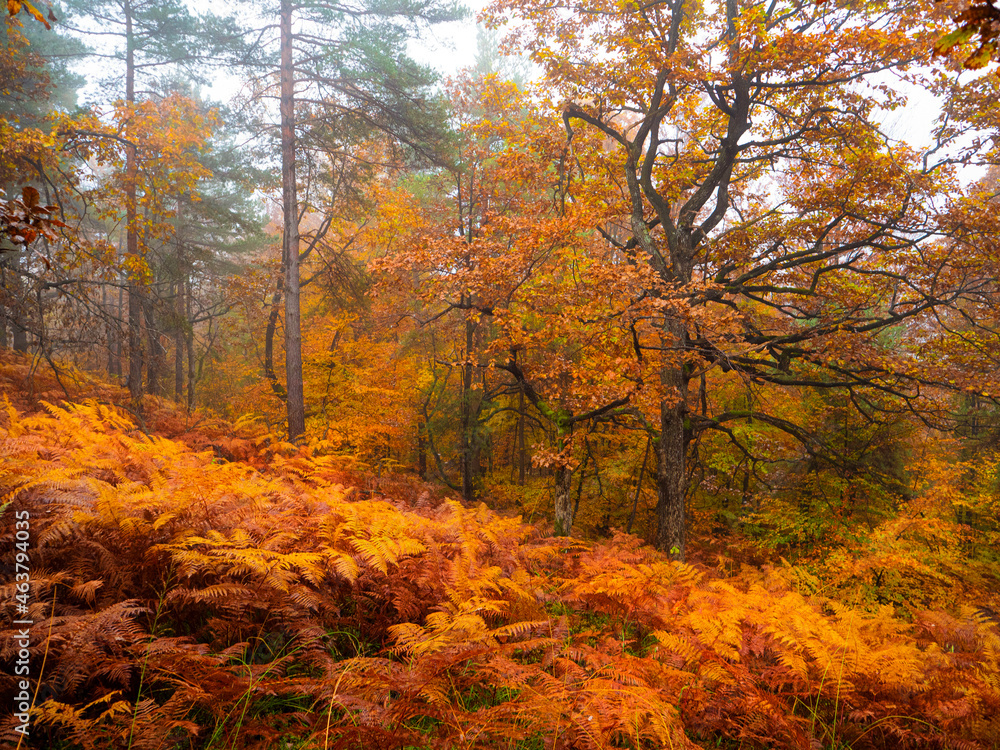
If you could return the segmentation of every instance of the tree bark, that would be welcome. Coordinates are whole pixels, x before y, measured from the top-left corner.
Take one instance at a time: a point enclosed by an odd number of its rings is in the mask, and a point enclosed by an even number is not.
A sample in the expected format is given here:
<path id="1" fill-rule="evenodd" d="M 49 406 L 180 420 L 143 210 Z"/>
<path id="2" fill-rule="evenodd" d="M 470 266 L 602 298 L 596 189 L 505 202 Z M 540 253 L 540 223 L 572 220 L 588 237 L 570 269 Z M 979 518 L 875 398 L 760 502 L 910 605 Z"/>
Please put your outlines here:
<path id="1" fill-rule="evenodd" d="M 290 442 L 297 442 L 305 432 L 303 373 L 302 374 L 299 262 L 299 240 L 295 153 L 294 70 L 291 21 L 292 5 L 290 0 L 280 0 L 280 108 L 284 230 L 283 235 L 285 314 L 285 351 L 288 433 Z"/>
<path id="2" fill-rule="evenodd" d="M 519 405 L 517 434 L 518 468 L 518 480 L 519 486 L 524 486 L 525 482 L 526 460 L 525 441 L 525 403 L 524 384 L 519 382 Z"/>
<path id="3" fill-rule="evenodd" d="M 128 279 L 128 352 L 129 366 L 128 385 L 133 408 L 141 414 L 141 399 L 143 392 L 142 378 L 144 359 L 141 333 L 142 325 L 142 288 L 132 271 Z M 139 259 L 137 195 L 137 155 L 135 146 L 130 140 L 126 146 L 126 169 L 124 190 L 126 201 L 126 258 Z M 125 0 L 123 10 L 126 27 L 126 101 L 128 106 L 135 106 L 135 66 L 131 0 Z"/>
<path id="4" fill-rule="evenodd" d="M 475 499 L 474 490 L 474 473 L 473 460 L 474 446 L 472 398 L 473 363 L 471 359 L 474 340 L 475 325 L 471 320 L 466 320 L 465 325 L 466 338 L 465 359 L 462 372 L 461 423 L 461 453 L 462 487 L 463 499 L 467 502 L 471 502 Z"/>
<path id="5" fill-rule="evenodd" d="M 555 525 L 554 532 L 555 536 L 569 536 L 573 525 L 576 507 L 571 490 L 573 470 L 564 466 L 558 466 L 555 472 L 555 485 L 554 490 L 555 494 L 554 521 Z"/>
<path id="6" fill-rule="evenodd" d="M 191 322 L 193 318 L 193 308 L 190 276 L 188 276 L 185 285 L 185 317 L 189 324 L 185 327 L 187 358 L 187 407 L 189 411 L 194 408 L 195 394 L 196 373 L 195 369 L 196 363 L 194 353 L 194 326 Z"/>
<path id="7" fill-rule="evenodd" d="M 108 297 L 108 290 L 107 285 L 102 285 L 101 290 L 101 308 L 104 318 L 104 327 L 107 345 L 106 358 L 106 370 L 109 375 L 113 374 L 114 351 L 114 343 L 113 328 L 109 320 L 111 316 L 109 308 Z"/>
<path id="8" fill-rule="evenodd" d="M 175 305 L 176 325 L 174 333 L 174 345 L 175 349 L 174 362 L 174 401 L 180 405 L 184 400 L 184 358 L 185 340 L 184 331 L 189 324 L 185 314 L 185 285 L 183 275 L 176 282 L 175 295 Z"/>
<path id="9" fill-rule="evenodd" d="M 652 444 L 651 436 L 647 441 L 646 447 L 643 458 L 642 464 L 639 471 L 633 505 L 626 529 L 627 534 L 631 533 L 636 517 L 638 502 L 640 498 L 642 485 L 649 456 L 650 448 Z"/>
<path id="10" fill-rule="evenodd" d="M 114 349 L 114 355 L 113 359 L 114 369 L 113 373 L 116 377 L 120 385 L 122 382 L 123 370 L 122 366 L 123 348 L 123 338 L 121 334 L 122 330 L 124 303 L 124 290 L 122 286 L 119 285 L 115 312 Z"/>
<path id="11" fill-rule="evenodd" d="M 417 462 L 418 474 L 420 478 L 426 480 L 428 467 L 427 460 L 427 427 L 425 421 L 419 420 L 417 426 Z"/>
<path id="12" fill-rule="evenodd" d="M 7 349 L 9 345 L 7 326 L 7 322 L 9 315 L 6 305 L 0 303 L 0 349 Z M 7 282 L 6 273 L 6 268 L 0 263 L 0 295 L 6 296 L 6 286 Z"/>
<path id="13" fill-rule="evenodd" d="M 281 267 L 271 303 L 265 335 L 264 360 L 263 364 L 264 374 L 270 383 L 273 392 L 283 401 L 287 399 L 287 392 L 278 379 L 274 366 L 274 343 L 280 311 L 284 282 L 285 262 L 283 257 Z"/>
<path id="14" fill-rule="evenodd" d="M 5 284 L 8 294 L 9 304 L 6 309 L 6 316 L 11 328 L 11 347 L 15 352 L 26 354 L 29 348 L 27 330 L 25 290 L 20 272 L 21 258 L 17 255 L 13 260 L 13 267 Z"/>
<path id="15" fill-rule="evenodd" d="M 660 421 L 661 432 L 657 449 L 657 481 L 658 501 L 656 510 L 658 525 L 656 546 L 680 560 L 684 560 L 685 544 L 686 445 L 685 422 L 687 415 L 686 401 L 688 377 L 682 362 L 672 361 L 671 352 L 680 352 L 684 344 L 686 331 L 682 322 L 668 317 L 663 324 L 661 344 L 668 361 L 663 364 L 660 373 L 661 388 Z"/>
<path id="16" fill-rule="evenodd" d="M 165 354 L 165 349 L 161 341 L 156 325 L 153 303 L 149 296 L 144 295 L 142 301 L 149 355 L 147 365 L 147 392 L 153 395 L 161 395 L 160 377 L 163 370 Z"/>
<path id="17" fill-rule="evenodd" d="M 26 328 L 20 324 L 17 320 L 11 319 L 13 332 L 12 338 L 14 351 L 23 354 L 27 354 L 29 350 L 28 334 Z"/>

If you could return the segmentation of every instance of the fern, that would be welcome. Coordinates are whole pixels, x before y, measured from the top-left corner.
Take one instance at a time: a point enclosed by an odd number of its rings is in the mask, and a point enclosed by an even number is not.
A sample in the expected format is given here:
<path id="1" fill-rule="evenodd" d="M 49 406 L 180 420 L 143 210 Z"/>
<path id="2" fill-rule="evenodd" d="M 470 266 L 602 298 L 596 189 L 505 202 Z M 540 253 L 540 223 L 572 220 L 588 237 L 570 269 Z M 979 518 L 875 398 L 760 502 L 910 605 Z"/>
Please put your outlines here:
<path id="1" fill-rule="evenodd" d="M 255 451 L 250 460 L 276 465 L 269 474 L 189 446 L 207 438 L 188 434 L 184 442 L 142 434 L 115 409 L 92 403 L 23 415 L 9 408 L 0 435 L 0 493 L 14 510 L 30 509 L 32 521 L 31 657 L 46 664 L 34 720 L 40 742 L 90 748 L 185 746 L 215 741 L 236 749 L 262 746 L 289 735 L 321 747 L 510 747 L 520 742 L 548 747 L 689 747 L 722 739 L 758 747 L 806 747 L 839 743 L 859 748 L 992 745 L 1000 741 L 1000 634 L 991 618 L 971 607 L 916 612 L 906 621 L 895 606 L 836 597 L 842 588 L 899 558 L 904 582 L 926 587 L 929 602 L 960 585 L 961 561 L 938 566 L 922 552 L 954 530 L 910 516 L 873 534 L 868 547 L 819 571 L 784 565 L 722 573 L 672 562 L 623 534 L 605 544 L 540 538 L 537 530 L 478 506 L 358 500 L 331 457 L 283 446 L 261 434 L 225 449 Z M 13 659 L 11 628 L 0 619 L 0 661 Z M 11 621 L 14 583 L 8 571 L 0 586 L 5 616 Z M 13 513 L 0 514 L 0 533 L 11 538 Z M 14 681 L 0 672 L 0 700 L 12 692 Z M 12 738 L 11 719 L 0 719 L 0 735 Z"/>

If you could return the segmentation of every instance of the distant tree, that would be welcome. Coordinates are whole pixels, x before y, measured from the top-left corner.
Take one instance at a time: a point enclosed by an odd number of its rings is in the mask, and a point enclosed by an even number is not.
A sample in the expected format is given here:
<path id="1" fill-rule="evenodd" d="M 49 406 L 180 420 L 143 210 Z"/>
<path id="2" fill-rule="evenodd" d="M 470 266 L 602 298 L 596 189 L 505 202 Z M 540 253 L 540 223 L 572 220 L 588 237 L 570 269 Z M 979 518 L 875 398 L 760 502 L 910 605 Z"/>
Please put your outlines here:
<path id="1" fill-rule="evenodd" d="M 48 240 L 56 237 L 51 232 L 24 232 L 31 225 L 51 227 L 55 208 L 45 209 L 43 205 L 56 203 L 50 188 L 57 177 L 58 147 L 53 133 L 55 113 L 69 111 L 75 107 L 76 91 L 81 79 L 68 71 L 66 55 L 80 51 L 79 43 L 33 22 L 23 25 L 13 15 L 5 19 L 0 49 L 0 141 L 3 145 L 0 161 L 0 191 L 8 199 L 2 203 L 3 239 L 0 243 L 0 346 L 7 346 L 9 326 L 14 348 L 22 352 L 28 349 L 29 329 L 35 326 L 28 313 L 29 299 L 37 297 L 30 282 L 27 256 L 35 239 Z M 23 186 L 31 186 L 29 192 L 22 191 Z"/>
<path id="2" fill-rule="evenodd" d="M 266 221 L 256 189 L 270 177 L 250 163 L 251 156 L 240 147 L 240 123 L 229 120 L 224 112 L 214 115 L 215 129 L 200 149 L 197 158 L 204 172 L 192 191 L 176 193 L 169 220 L 171 228 L 168 238 L 154 249 L 154 282 L 148 297 L 147 328 L 150 332 L 150 352 L 161 356 L 150 359 L 148 380 L 152 383 L 155 376 L 166 376 L 167 364 L 159 340 L 161 333 L 173 341 L 173 391 L 175 399 L 191 408 L 195 404 L 198 364 L 210 351 L 218 321 L 231 307 L 226 288 L 227 280 L 234 274 L 245 272 L 248 257 L 260 251 L 265 239 L 263 228 Z M 196 100 L 197 105 L 207 116 L 216 109 Z M 206 329 L 201 348 L 197 344 L 200 329 Z M 178 82 L 175 88 L 189 88 Z"/>
<path id="3" fill-rule="evenodd" d="M 68 16 L 65 26 L 93 44 L 90 56 L 107 62 L 101 69 L 107 71 L 100 81 L 102 92 L 120 97 L 126 109 L 131 109 L 153 89 L 153 77 L 182 66 L 195 79 L 204 75 L 203 65 L 236 44 L 237 38 L 224 20 L 209 16 L 196 17 L 189 12 L 186 5 L 174 0 L 70 0 L 66 5 Z M 136 407 L 144 390 L 143 373 L 146 357 L 142 336 L 146 290 L 144 281 L 136 271 L 144 266 L 148 249 L 140 244 L 140 223 L 138 186 L 137 135 L 130 128 L 131 117 L 125 116 L 120 137 L 125 149 L 124 195 L 125 237 L 124 267 L 132 269 L 127 278 L 128 298 L 128 386 Z"/>

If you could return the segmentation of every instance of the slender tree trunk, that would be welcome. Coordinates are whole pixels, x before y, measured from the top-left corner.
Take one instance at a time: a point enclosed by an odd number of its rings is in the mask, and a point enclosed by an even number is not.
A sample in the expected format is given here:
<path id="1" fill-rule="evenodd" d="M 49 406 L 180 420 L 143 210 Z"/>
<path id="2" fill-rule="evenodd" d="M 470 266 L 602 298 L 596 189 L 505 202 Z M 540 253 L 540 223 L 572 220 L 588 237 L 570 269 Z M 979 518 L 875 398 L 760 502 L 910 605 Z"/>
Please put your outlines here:
<path id="1" fill-rule="evenodd" d="M 106 370 L 109 376 L 113 371 L 113 366 L 114 348 L 113 350 L 114 339 L 112 333 L 112 327 L 109 321 L 110 313 L 108 301 L 107 286 L 102 284 L 101 291 L 101 307 L 104 317 L 105 339 L 107 343 L 106 362 Z"/>
<path id="2" fill-rule="evenodd" d="M 299 440 L 305 431 L 304 401 L 301 344 L 298 210 L 296 188 L 294 86 L 295 85 L 291 20 L 292 12 L 291 0 L 281 0 L 280 9 L 280 107 L 284 229 L 283 234 L 285 313 L 285 351 L 288 427 L 289 439 L 293 442 Z"/>
<path id="3" fill-rule="evenodd" d="M 12 320 L 12 327 L 13 351 L 23 354 L 27 354 L 29 350 L 28 334 L 26 328 L 16 320 Z"/>
<path id="4" fill-rule="evenodd" d="M 183 402 L 184 368 L 184 330 L 188 324 L 188 320 L 185 314 L 185 278 L 187 274 L 187 267 L 184 246 L 179 232 L 175 232 L 174 238 L 176 245 L 176 260 L 175 277 L 172 286 L 174 303 L 173 307 L 174 325 L 173 333 L 174 353 L 174 401 L 179 404 Z M 180 227 L 183 221 L 183 203 L 178 199 L 177 204 L 177 226 Z"/>
<path id="5" fill-rule="evenodd" d="M 140 291 L 137 285 L 130 281 L 128 285 L 128 340 L 127 345 L 129 365 L 128 379 L 127 381 L 134 408 L 139 409 L 143 392 L 142 383 L 142 378 L 144 366 L 144 357 L 141 334 L 142 324 L 142 315 Z"/>
<path id="6" fill-rule="evenodd" d="M 142 303 L 149 353 L 147 365 L 147 392 L 154 395 L 161 395 L 160 377 L 163 370 L 165 351 L 156 324 L 152 300 L 147 296 L 143 296 Z"/>
<path id="7" fill-rule="evenodd" d="M 185 345 L 183 331 L 183 327 L 178 327 L 174 337 L 175 354 L 174 359 L 174 401 L 179 404 L 184 403 L 184 351 Z"/>
<path id="8" fill-rule="evenodd" d="M 121 384 L 123 372 L 122 368 L 123 346 L 123 339 L 121 333 L 123 320 L 124 298 L 124 289 L 119 285 L 118 292 L 118 296 L 115 315 L 114 348 L 114 374 L 118 379 L 119 384 Z"/>
<path id="9" fill-rule="evenodd" d="M 660 408 L 660 421 L 661 431 L 657 454 L 657 487 L 658 493 L 657 514 L 658 528 L 656 545 L 660 549 L 683 561 L 685 549 L 686 444 L 685 423 L 687 416 L 687 405 L 686 401 L 688 377 L 681 362 L 667 360 L 662 367 L 660 374 L 662 397 Z M 664 322 L 661 337 L 661 344 L 665 353 L 682 351 L 685 339 L 685 330 L 682 321 L 668 319 Z"/>
<path id="10" fill-rule="evenodd" d="M 8 286 L 9 281 L 13 284 L 13 277 L 8 281 L 8 272 L 6 267 L 0 264 L 0 301 L 0 338 L 0 348 L 6 349 L 11 345 L 11 341 L 8 337 L 8 322 L 11 327 L 11 334 L 16 330 L 13 319 L 14 314 L 13 303 L 15 297 L 13 288 Z M 15 196 L 15 186 L 11 184 L 4 185 L 6 195 L 11 199 Z M 18 263 L 15 257 L 14 264 Z M 11 276 L 17 276 L 13 272 Z"/>
<path id="11" fill-rule="evenodd" d="M 573 525 L 576 507 L 571 490 L 573 470 L 568 467 L 560 466 L 555 471 L 555 496 L 554 519 L 555 525 L 554 532 L 556 536 L 569 536 Z"/>
<path id="12" fill-rule="evenodd" d="M 519 412 L 517 436 L 518 446 L 518 480 L 519 486 L 524 486 L 525 482 L 526 460 L 525 441 L 525 404 L 524 383 L 519 383 L 520 387 L 519 394 Z"/>
<path id="13" fill-rule="evenodd" d="M 263 365 L 264 373 L 271 385 L 273 392 L 284 401 L 287 397 L 287 392 L 278 379 L 274 366 L 274 343 L 280 311 L 280 307 L 282 296 L 285 262 L 283 257 L 281 268 L 272 299 L 265 336 L 264 361 Z"/>
<path id="14" fill-rule="evenodd" d="M 174 363 L 174 399 L 177 404 L 183 403 L 184 398 L 184 350 L 185 346 L 184 333 L 189 324 L 185 314 L 185 283 L 182 275 L 176 283 L 175 292 L 175 304 L 176 326 L 174 333 L 174 344 L 175 348 Z"/>
<path id="15" fill-rule="evenodd" d="M 417 426 L 417 451 L 418 475 L 425 480 L 427 479 L 427 444 L 426 433 L 427 427 L 425 421 L 419 420 Z"/>
<path id="16" fill-rule="evenodd" d="M 24 296 L 23 282 L 19 274 L 15 272 L 13 287 L 17 298 L 16 306 L 12 308 L 12 315 L 10 319 L 12 327 L 12 342 L 14 351 L 23 354 L 27 354 L 29 350 L 28 324 L 26 308 L 27 300 Z"/>
<path id="17" fill-rule="evenodd" d="M 463 499 L 468 502 L 474 501 L 473 435 L 472 396 L 473 367 L 471 356 L 474 340 L 475 324 L 468 319 L 465 324 L 466 336 L 466 360 L 463 365 L 462 378 L 461 418 L 461 453 L 462 485 Z"/>
<path id="18" fill-rule="evenodd" d="M 129 366 L 128 385 L 134 410 L 141 413 L 141 397 L 143 393 L 142 377 L 144 360 L 141 331 L 142 327 L 142 288 L 139 280 L 130 276 L 128 280 L 128 350 Z M 134 262 L 140 258 L 139 250 L 137 196 L 137 157 L 135 145 L 130 141 L 126 146 L 126 171 L 124 188 L 126 201 L 126 257 Z M 133 108 L 135 101 L 135 66 L 131 0 L 125 0 L 123 10 L 126 27 L 126 104 Z"/>
<path id="19" fill-rule="evenodd" d="M 11 328 L 11 341 L 13 350 L 19 353 L 26 354 L 29 348 L 27 315 L 26 311 L 27 303 L 23 281 L 20 271 L 21 260 L 18 256 L 13 259 L 13 269 L 9 276 L 7 288 L 9 292 L 9 299 L 10 303 L 7 308 L 8 318 Z"/>
<path id="20" fill-rule="evenodd" d="M 647 465 L 652 438 L 648 438 L 642 464 L 639 472 L 633 505 L 625 533 L 631 533 L 637 513 L 637 507 L 641 494 L 641 489 Z"/>
<path id="21" fill-rule="evenodd" d="M 196 362 L 194 354 L 194 343 L 195 339 L 193 317 L 193 308 L 191 284 L 191 278 L 189 275 L 185 280 L 185 318 L 188 324 L 185 326 L 186 342 L 187 374 L 187 407 L 189 411 L 194 409 L 196 376 Z"/>

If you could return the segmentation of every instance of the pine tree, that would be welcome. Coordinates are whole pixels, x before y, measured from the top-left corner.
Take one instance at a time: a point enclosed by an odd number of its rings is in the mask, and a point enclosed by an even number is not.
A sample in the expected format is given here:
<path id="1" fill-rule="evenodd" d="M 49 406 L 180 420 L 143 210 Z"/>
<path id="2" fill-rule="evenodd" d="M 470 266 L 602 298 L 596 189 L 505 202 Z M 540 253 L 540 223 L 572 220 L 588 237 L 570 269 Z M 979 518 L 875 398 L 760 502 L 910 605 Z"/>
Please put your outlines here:
<path id="1" fill-rule="evenodd" d="M 136 86 L 154 86 L 156 76 L 180 67 L 196 79 L 204 75 L 204 64 L 237 43 L 237 38 L 220 18 L 193 16 L 182 2 L 157 0 L 72 0 L 67 5 L 69 16 L 67 27 L 95 45 L 91 55 L 111 63 L 102 67 L 109 72 L 100 83 L 102 91 L 120 96 L 130 109 L 148 92 Z M 146 356 L 142 340 L 144 308 L 148 303 L 142 282 L 132 272 L 127 280 L 128 294 L 128 385 L 134 404 L 137 408 L 143 392 L 143 372 Z M 124 184 L 126 212 L 125 264 L 134 267 L 142 262 L 148 249 L 140 246 L 139 214 L 138 210 L 136 144 L 126 128 L 126 159 Z"/>
<path id="2" fill-rule="evenodd" d="M 283 232 L 282 250 L 287 410 L 289 438 L 297 441 L 306 430 L 302 370 L 299 279 L 300 247 L 299 222 L 304 210 L 315 209 L 299 199 L 297 167 L 305 150 L 315 149 L 317 139 L 349 145 L 353 137 L 363 133 L 382 132 L 393 141 L 425 157 L 439 158 L 443 135 L 443 112 L 431 95 L 432 74 L 412 61 L 405 53 L 406 42 L 422 26 L 458 18 L 462 13 L 450 2 L 417 3 L 410 0 L 364 0 L 354 3 L 337 4 L 305 2 L 294 6 L 289 0 L 281 0 L 277 8 L 269 5 L 259 11 L 265 16 L 277 10 L 280 19 L 278 39 L 261 32 L 258 44 L 246 58 L 246 64 L 263 82 L 277 70 L 280 81 L 280 124 Z"/>

